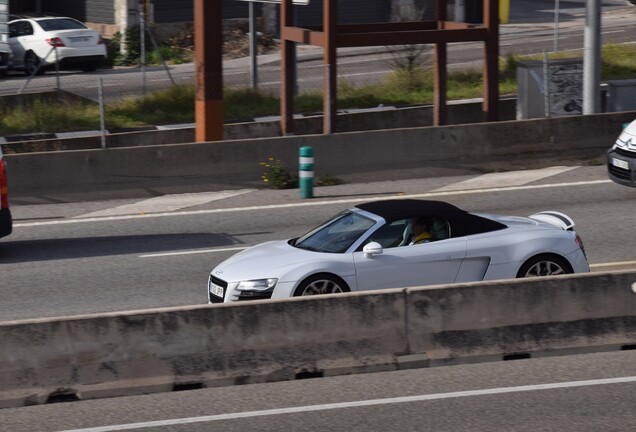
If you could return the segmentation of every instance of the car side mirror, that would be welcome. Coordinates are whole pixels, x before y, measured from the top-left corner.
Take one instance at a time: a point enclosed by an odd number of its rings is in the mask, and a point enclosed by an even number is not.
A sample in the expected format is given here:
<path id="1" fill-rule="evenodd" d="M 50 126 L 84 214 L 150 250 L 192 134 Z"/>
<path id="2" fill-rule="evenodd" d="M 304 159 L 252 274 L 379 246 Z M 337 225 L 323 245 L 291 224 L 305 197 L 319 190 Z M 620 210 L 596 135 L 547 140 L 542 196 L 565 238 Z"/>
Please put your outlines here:
<path id="1" fill-rule="evenodd" d="M 368 258 L 376 255 L 380 255 L 383 253 L 383 249 L 381 245 L 379 243 L 375 242 L 370 242 L 363 247 L 363 252 L 365 257 Z"/>

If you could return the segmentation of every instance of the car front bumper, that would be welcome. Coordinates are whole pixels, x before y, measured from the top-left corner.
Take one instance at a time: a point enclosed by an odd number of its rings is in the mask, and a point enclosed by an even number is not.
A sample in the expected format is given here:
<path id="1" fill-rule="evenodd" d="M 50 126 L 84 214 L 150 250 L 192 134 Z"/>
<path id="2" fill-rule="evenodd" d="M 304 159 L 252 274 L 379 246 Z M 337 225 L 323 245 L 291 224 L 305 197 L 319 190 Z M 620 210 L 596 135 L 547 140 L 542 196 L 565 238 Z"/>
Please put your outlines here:
<path id="1" fill-rule="evenodd" d="M 636 187 L 636 153 L 626 151 L 619 149 L 610 149 L 607 154 L 608 177 L 616 183 L 627 186 Z"/>

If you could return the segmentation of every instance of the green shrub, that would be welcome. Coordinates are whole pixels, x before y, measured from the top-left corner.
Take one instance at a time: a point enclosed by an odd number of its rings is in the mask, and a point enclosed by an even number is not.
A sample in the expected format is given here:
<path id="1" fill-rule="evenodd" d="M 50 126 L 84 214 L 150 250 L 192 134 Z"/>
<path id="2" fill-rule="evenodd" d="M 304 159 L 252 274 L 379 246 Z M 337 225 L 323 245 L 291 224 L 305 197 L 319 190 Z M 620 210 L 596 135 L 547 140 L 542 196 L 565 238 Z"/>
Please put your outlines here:
<path id="1" fill-rule="evenodd" d="M 298 187 L 298 179 L 296 174 L 289 171 L 284 164 L 280 160 L 269 157 L 267 161 L 261 162 L 261 166 L 265 167 L 265 171 L 261 177 L 262 181 L 274 189 L 290 189 Z"/>

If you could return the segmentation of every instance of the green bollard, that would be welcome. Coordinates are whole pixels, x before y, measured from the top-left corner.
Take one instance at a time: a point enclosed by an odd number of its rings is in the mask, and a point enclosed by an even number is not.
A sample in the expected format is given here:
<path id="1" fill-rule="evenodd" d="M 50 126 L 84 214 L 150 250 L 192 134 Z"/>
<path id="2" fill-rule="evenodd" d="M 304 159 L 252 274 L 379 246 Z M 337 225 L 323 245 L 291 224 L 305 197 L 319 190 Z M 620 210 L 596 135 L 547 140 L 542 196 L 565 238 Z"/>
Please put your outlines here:
<path id="1" fill-rule="evenodd" d="M 314 163 L 313 148 L 309 146 L 305 146 L 299 148 L 299 181 L 300 199 L 313 198 Z"/>

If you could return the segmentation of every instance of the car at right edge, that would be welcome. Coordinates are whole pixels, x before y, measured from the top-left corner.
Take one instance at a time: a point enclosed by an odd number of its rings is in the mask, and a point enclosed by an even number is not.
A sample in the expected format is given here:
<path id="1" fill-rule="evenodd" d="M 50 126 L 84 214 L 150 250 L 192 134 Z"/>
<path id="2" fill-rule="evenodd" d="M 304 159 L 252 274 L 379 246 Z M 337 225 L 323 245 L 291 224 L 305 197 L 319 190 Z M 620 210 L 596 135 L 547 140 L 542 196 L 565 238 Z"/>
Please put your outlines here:
<path id="1" fill-rule="evenodd" d="M 613 146 L 607 151 L 608 171 L 608 175 L 611 180 L 619 184 L 634 187 L 636 187 L 636 119 L 630 123 L 627 124 Z"/>

